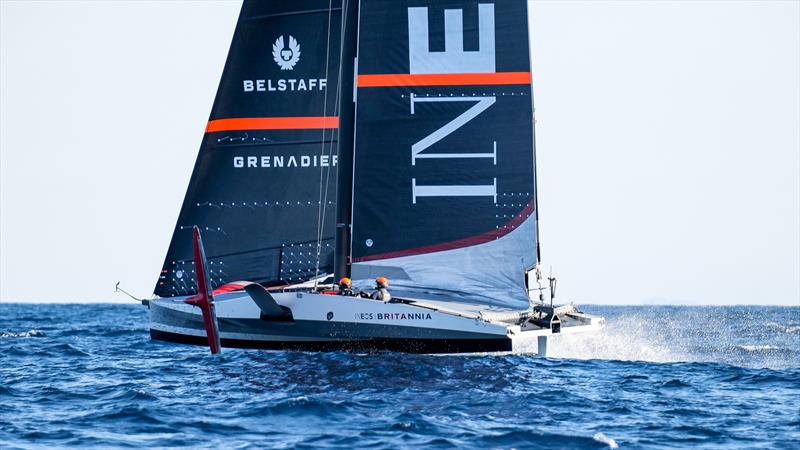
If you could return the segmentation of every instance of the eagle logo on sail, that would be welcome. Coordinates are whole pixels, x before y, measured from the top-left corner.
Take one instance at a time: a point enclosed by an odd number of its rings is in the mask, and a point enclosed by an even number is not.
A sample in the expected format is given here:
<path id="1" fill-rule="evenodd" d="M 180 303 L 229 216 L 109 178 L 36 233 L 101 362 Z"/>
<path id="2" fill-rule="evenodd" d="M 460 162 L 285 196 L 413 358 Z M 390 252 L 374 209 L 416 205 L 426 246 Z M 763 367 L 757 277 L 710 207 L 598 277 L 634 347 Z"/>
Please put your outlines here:
<path id="1" fill-rule="evenodd" d="M 284 36 L 279 36 L 273 45 L 273 51 L 272 53 L 274 60 L 282 70 L 292 70 L 299 60 L 301 54 L 299 45 L 296 39 L 289 34 L 289 43 L 288 48 L 285 48 L 284 40 Z"/>

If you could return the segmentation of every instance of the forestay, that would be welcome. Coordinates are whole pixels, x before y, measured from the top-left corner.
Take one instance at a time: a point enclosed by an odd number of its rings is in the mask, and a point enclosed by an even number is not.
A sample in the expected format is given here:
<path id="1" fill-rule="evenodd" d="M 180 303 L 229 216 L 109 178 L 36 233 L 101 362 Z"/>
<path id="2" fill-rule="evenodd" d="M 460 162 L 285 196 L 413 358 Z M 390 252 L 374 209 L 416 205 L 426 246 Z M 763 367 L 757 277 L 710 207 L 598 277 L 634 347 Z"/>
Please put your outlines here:
<path id="1" fill-rule="evenodd" d="M 321 240 L 321 272 L 330 272 L 332 263 L 337 155 L 336 132 L 338 126 L 336 92 L 339 58 L 341 16 L 339 0 L 296 0 L 289 2 L 244 1 L 217 94 L 191 179 L 155 291 L 157 295 L 164 297 L 194 293 L 196 288 L 192 259 L 191 227 L 196 224 L 202 232 L 208 254 L 210 276 L 213 286 L 236 280 L 248 280 L 270 284 L 307 279 L 317 272 L 317 241 Z"/>
<path id="2" fill-rule="evenodd" d="M 525 0 L 481 1 L 432 0 L 428 1 L 362 0 L 359 18 L 356 136 L 354 159 L 352 277 L 364 283 L 378 275 L 390 277 L 393 287 L 416 292 L 447 292 L 453 300 L 471 300 L 502 307 L 528 306 L 523 271 L 536 263 L 533 122 L 527 7 Z"/>

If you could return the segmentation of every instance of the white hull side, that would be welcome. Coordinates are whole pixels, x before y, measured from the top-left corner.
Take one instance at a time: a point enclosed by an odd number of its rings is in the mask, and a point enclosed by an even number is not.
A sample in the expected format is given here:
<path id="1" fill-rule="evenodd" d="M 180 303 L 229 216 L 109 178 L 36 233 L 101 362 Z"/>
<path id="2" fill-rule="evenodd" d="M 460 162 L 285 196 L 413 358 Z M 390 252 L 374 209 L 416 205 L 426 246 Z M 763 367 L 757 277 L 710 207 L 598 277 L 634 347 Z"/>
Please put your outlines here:
<path id="1" fill-rule="evenodd" d="M 510 351 L 544 354 L 540 338 L 553 335 L 549 329 L 523 330 L 517 325 L 487 321 L 470 312 L 460 315 L 452 311 L 444 312 L 429 308 L 400 303 L 387 303 L 363 298 L 296 292 L 272 293 L 276 302 L 292 310 L 293 321 L 275 321 L 262 319 L 260 309 L 245 292 L 222 294 L 216 300 L 216 310 L 223 347 L 286 348 L 317 350 L 362 350 L 376 349 L 431 353 L 448 353 Z M 182 298 L 151 300 L 150 305 L 150 329 L 154 339 L 203 345 L 206 338 L 199 309 L 182 302 Z M 565 335 L 600 328 L 596 323 L 579 326 L 563 326 L 561 333 Z"/>

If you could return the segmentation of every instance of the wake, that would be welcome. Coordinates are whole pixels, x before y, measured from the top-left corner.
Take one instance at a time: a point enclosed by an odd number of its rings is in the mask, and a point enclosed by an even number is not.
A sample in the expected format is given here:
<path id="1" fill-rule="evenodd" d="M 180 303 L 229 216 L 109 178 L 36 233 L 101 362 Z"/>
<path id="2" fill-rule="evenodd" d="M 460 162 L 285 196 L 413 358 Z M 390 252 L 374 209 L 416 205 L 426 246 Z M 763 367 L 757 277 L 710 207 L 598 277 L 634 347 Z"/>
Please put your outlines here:
<path id="1" fill-rule="evenodd" d="M 791 311 L 776 322 L 764 321 L 761 314 L 725 308 L 683 307 L 637 307 L 638 311 L 629 311 L 634 308 L 609 308 L 611 314 L 598 313 L 606 316 L 606 326 L 598 332 L 550 337 L 547 356 L 553 358 L 594 359 L 664 363 L 689 362 L 726 364 L 740 367 L 781 369 L 800 367 L 800 335 Z"/>

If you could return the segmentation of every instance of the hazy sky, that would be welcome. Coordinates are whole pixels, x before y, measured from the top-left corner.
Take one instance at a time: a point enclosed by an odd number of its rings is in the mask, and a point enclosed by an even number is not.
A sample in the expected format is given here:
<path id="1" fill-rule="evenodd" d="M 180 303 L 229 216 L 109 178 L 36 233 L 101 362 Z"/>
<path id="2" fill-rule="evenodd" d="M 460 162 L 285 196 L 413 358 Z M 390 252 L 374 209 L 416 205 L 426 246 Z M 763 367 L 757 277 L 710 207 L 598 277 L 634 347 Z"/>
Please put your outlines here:
<path id="1" fill-rule="evenodd" d="M 800 1 L 536 1 L 531 4 L 534 88 L 537 107 L 541 235 L 545 267 L 552 265 L 559 280 L 559 298 L 580 303 L 800 304 Z M 112 291 L 116 281 L 139 296 L 150 296 L 165 255 L 216 90 L 240 6 L 239 2 L 2 2 L 0 8 L 0 301 L 121 301 Z"/>

